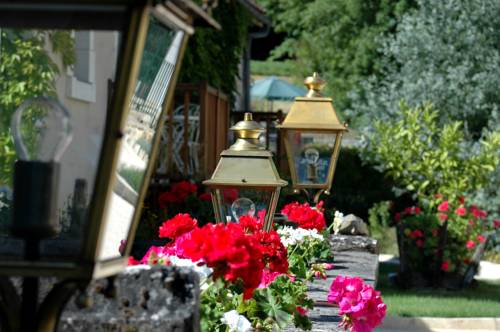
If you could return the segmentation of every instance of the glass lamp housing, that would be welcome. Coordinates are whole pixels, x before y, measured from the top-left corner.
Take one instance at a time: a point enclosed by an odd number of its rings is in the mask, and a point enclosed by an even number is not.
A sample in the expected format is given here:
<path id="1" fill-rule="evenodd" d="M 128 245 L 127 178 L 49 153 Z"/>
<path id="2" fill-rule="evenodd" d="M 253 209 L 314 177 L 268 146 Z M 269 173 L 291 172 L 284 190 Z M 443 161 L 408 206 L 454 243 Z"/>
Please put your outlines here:
<path id="1" fill-rule="evenodd" d="M 258 138 L 263 130 L 256 122 L 252 121 L 251 113 L 246 113 L 244 119 L 230 129 L 235 132 L 237 140 L 230 148 L 222 152 L 219 162 L 211 178 L 203 182 L 211 191 L 216 220 L 218 222 L 238 222 L 240 217 L 244 215 L 249 215 L 264 219 L 264 230 L 268 231 L 272 228 L 273 218 L 281 188 L 288 184 L 280 178 L 272 158 L 272 153 L 259 145 Z"/>
<path id="2" fill-rule="evenodd" d="M 125 267 L 140 213 L 140 204 L 145 194 L 156 156 L 160 130 L 172 97 L 181 59 L 189 36 L 194 31 L 192 25 L 195 16 L 214 23 L 188 1 L 105 0 L 59 1 L 0 0 L 0 69 L 0 85 L 12 91 L 11 102 L 2 105 L 2 118 L 0 124 L 0 137 L 7 153 L 0 156 L 2 171 L 0 178 L 0 275 L 45 276 L 84 278 L 98 278 L 118 273 Z M 29 100 L 60 105 L 70 121 L 72 140 L 67 142 L 63 153 L 57 156 L 59 181 L 55 195 L 56 213 L 50 222 L 57 230 L 56 235 L 40 240 L 40 258 L 35 261 L 23 260 L 25 245 L 23 239 L 12 235 L 9 230 L 12 222 L 13 198 L 16 194 L 13 184 L 13 164 L 19 156 L 9 152 L 15 149 L 7 119 Z M 47 143 L 36 140 L 51 138 L 43 135 L 25 135 L 31 129 L 21 127 L 26 149 Z M 40 113 L 23 111 L 23 116 L 32 118 L 20 121 L 27 126 L 36 126 L 42 121 L 31 116 Z M 26 202 L 25 210 L 31 208 Z"/>
<path id="3" fill-rule="evenodd" d="M 309 90 L 307 97 L 297 97 L 283 123 L 277 127 L 282 131 L 292 180 L 293 189 L 322 189 L 327 192 L 331 187 L 342 140 L 343 133 L 347 131 L 347 125 L 341 123 L 333 106 L 331 98 L 322 97 L 319 93 L 325 82 L 319 78 L 316 74 L 306 79 L 305 83 Z"/>

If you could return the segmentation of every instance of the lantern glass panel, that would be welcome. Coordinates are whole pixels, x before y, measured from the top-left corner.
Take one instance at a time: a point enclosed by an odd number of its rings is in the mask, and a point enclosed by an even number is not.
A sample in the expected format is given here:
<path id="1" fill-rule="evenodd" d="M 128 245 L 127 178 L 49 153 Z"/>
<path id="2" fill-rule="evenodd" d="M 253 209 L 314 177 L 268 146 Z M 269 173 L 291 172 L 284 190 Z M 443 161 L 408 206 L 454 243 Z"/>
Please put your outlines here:
<path id="1" fill-rule="evenodd" d="M 222 222 L 238 222 L 239 217 L 245 215 L 249 215 L 257 217 L 261 216 L 264 217 L 269 210 L 269 206 L 272 197 L 273 189 L 263 189 L 234 187 L 234 188 L 215 189 L 214 193 L 219 206 L 215 208 L 219 209 Z"/>
<path id="2" fill-rule="evenodd" d="M 0 140 L 2 147 L 0 154 L 0 259 L 5 260 L 19 259 L 23 254 L 24 241 L 10 236 L 9 230 L 11 221 L 13 189 L 13 166 L 18 157 L 14 149 L 11 127 L 11 117 L 18 107 L 23 103 L 41 96 L 47 96 L 68 110 L 73 138 L 60 158 L 59 184 L 57 190 L 57 212 L 58 235 L 54 238 L 41 240 L 41 260 L 69 259 L 79 254 L 88 217 L 89 206 L 93 196 L 98 166 L 105 133 L 105 127 L 110 97 L 109 82 L 114 81 L 122 32 L 114 30 L 73 30 L 74 23 L 70 16 L 66 20 L 68 29 L 20 29 L 2 26 L 6 21 L 0 22 Z M 45 125 L 44 112 L 40 107 L 30 106 L 21 119 L 24 142 L 28 149 L 39 143 L 49 145 L 55 142 L 46 142 L 44 137 L 36 133 Z M 33 157 L 29 160 L 52 160 L 51 156 L 44 155 L 40 158 Z M 27 201 L 26 209 L 30 208 Z"/>
<path id="3" fill-rule="evenodd" d="M 335 143 L 339 136 L 335 133 L 321 132 L 307 132 L 295 130 L 287 130 L 288 147 L 291 152 L 292 166 L 291 172 L 295 173 L 297 185 L 326 185 L 328 181 L 330 168 L 331 168 Z"/>
<path id="4" fill-rule="evenodd" d="M 158 20 L 151 16 L 137 81 L 126 122 L 119 158 L 114 187 L 105 218 L 105 228 L 99 255 L 101 260 L 114 258 L 120 256 L 119 249 L 121 241 L 126 240 L 138 203 L 139 194 L 149 165 L 153 141 L 159 123 L 168 89 L 170 85 L 181 46 L 184 32 L 175 30 L 162 24 Z"/>

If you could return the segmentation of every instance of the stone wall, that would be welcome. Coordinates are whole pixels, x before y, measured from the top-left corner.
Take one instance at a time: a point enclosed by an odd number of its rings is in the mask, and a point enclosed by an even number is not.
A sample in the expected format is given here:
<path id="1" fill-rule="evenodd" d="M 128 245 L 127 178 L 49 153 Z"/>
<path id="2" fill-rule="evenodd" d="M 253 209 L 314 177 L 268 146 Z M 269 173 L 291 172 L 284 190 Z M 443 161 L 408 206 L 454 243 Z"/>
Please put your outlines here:
<path id="1" fill-rule="evenodd" d="M 105 296 L 108 281 L 106 279 L 93 281 L 87 289 L 90 301 L 92 305 L 88 308 L 80 309 L 75 305 L 75 301 L 71 299 L 63 313 L 59 324 L 58 331 L 65 332 L 103 332 L 107 331 L 136 332 L 162 331 L 169 332 L 196 332 L 200 331 L 199 316 L 199 284 L 198 275 L 193 271 L 187 268 L 159 267 L 148 268 L 140 267 L 130 267 L 115 279 L 116 292 L 113 298 Z"/>

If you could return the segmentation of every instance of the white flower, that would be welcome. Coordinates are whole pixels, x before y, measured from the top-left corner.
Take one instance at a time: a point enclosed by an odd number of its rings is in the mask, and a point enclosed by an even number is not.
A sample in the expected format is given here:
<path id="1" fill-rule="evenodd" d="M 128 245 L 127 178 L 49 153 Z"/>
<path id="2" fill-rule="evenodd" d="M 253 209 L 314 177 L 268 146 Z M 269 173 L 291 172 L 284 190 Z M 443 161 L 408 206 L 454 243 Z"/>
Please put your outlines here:
<path id="1" fill-rule="evenodd" d="M 335 211 L 333 223 L 333 228 L 334 234 L 338 234 L 343 221 L 343 217 L 344 217 L 343 213 L 339 212 L 340 211 Z"/>
<path id="2" fill-rule="evenodd" d="M 241 315 L 235 310 L 231 310 L 231 311 L 224 313 L 223 318 L 221 318 L 221 321 L 229 327 L 230 331 L 231 332 L 252 332 L 253 330 L 251 326 L 251 324 L 245 316 Z"/>
<path id="3" fill-rule="evenodd" d="M 214 270 L 210 268 L 205 265 L 200 265 L 200 263 L 198 262 L 194 262 L 189 259 L 183 259 L 176 256 L 170 256 L 168 257 L 172 266 L 181 267 L 189 267 L 193 269 L 199 275 L 201 280 L 205 279 L 212 275 L 213 271 Z"/>
<path id="4" fill-rule="evenodd" d="M 324 237 L 315 229 L 309 230 L 301 228 L 294 228 L 286 226 L 277 231 L 280 236 L 282 244 L 286 247 L 288 247 L 296 244 L 300 244 L 306 241 L 311 241 L 318 240 L 323 241 Z"/>

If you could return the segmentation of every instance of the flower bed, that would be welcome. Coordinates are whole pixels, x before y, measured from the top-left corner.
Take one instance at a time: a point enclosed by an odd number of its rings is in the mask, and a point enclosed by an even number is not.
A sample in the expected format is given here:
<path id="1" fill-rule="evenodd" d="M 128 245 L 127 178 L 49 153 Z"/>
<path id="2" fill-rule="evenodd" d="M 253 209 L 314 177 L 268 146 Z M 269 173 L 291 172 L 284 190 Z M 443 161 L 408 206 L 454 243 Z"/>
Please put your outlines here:
<path id="1" fill-rule="evenodd" d="M 180 214 L 164 222 L 159 228 L 159 236 L 171 240 L 163 246 L 151 248 L 141 260 L 130 259 L 130 264 L 191 265 L 205 277 L 202 283 L 201 304 L 202 330 L 207 331 L 270 331 L 281 330 L 291 324 L 303 330 L 311 330 L 311 322 L 307 314 L 315 302 L 307 296 L 306 281 L 318 278 L 326 278 L 326 270 L 333 268 L 333 264 L 323 261 L 332 259 L 327 235 L 329 231 L 326 226 L 321 205 L 313 208 L 306 204 L 291 203 L 282 210 L 298 227 L 283 227 L 267 232 L 262 231 L 262 220 L 249 216 L 241 217 L 239 223 L 197 225 L 197 221 L 187 214 Z M 347 282 L 345 292 L 338 292 L 338 280 L 331 287 L 337 290 L 336 296 L 329 299 L 332 303 L 338 304 L 344 317 L 341 325 L 353 331 L 369 331 L 379 324 L 385 313 L 385 309 L 379 294 L 360 280 L 356 279 L 352 284 L 361 285 L 360 289 L 351 289 Z M 347 308 L 345 303 L 350 303 L 351 307 Z M 379 317 L 378 321 L 372 317 Z"/>
<path id="2" fill-rule="evenodd" d="M 401 263 L 399 281 L 404 286 L 443 286 L 449 288 L 457 288 L 469 285 L 477 271 L 479 262 L 488 240 L 488 235 L 491 230 L 500 225 L 499 221 L 488 220 L 486 211 L 480 209 L 473 205 L 467 205 L 463 196 L 456 201 L 443 200 L 440 195 L 436 195 L 435 200 L 421 208 L 417 206 L 408 207 L 401 212 L 394 214 L 397 224 Z"/>

